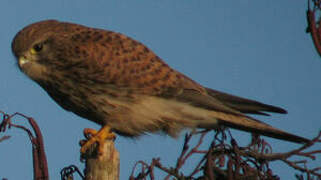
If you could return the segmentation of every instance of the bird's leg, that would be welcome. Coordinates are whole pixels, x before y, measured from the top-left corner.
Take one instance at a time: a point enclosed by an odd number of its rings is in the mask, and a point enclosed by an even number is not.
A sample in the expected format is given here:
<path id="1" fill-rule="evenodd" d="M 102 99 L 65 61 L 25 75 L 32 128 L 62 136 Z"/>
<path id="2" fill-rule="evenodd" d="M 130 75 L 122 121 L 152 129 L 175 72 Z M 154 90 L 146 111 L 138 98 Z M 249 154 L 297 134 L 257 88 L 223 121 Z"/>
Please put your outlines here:
<path id="1" fill-rule="evenodd" d="M 98 144 L 98 153 L 101 154 L 103 153 L 103 144 L 104 144 L 106 139 L 110 139 L 114 140 L 116 137 L 115 133 L 112 132 L 110 127 L 106 125 L 105 125 L 98 131 L 97 131 L 93 129 L 85 128 L 83 132 L 86 139 L 88 139 L 85 143 L 81 145 L 81 150 L 80 148 L 81 153 L 85 153 L 93 144 L 97 142 Z"/>

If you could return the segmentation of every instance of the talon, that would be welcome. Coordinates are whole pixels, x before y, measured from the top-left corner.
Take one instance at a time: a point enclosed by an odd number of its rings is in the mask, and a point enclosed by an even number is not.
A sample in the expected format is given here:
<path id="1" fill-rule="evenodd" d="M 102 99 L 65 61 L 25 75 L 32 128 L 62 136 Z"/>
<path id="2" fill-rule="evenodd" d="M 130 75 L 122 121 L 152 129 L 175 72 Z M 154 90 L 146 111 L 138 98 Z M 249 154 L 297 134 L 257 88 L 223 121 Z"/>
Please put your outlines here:
<path id="1" fill-rule="evenodd" d="M 97 130 L 88 128 L 85 128 L 83 131 L 84 137 L 87 139 L 89 139 L 97 134 L 99 132 Z"/>
<path id="2" fill-rule="evenodd" d="M 87 140 L 86 142 L 82 141 L 80 143 L 81 147 L 82 146 L 80 150 L 82 152 L 80 153 L 85 153 L 94 143 L 98 143 L 98 154 L 102 154 L 103 152 L 103 144 L 104 144 L 106 139 L 110 139 L 115 140 L 116 136 L 115 133 L 111 132 L 111 128 L 108 126 L 103 126 L 99 131 L 93 130 L 95 129 L 90 129 L 88 128 L 84 129 L 84 135 Z"/>

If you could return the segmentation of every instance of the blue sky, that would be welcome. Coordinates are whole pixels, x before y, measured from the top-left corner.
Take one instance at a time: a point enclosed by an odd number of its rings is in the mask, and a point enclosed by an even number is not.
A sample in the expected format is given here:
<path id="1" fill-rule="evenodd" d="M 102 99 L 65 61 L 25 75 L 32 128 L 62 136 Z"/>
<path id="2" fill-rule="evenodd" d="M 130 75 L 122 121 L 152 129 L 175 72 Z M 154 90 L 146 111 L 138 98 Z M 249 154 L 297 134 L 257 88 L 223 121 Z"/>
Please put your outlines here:
<path id="1" fill-rule="evenodd" d="M 315 136 L 321 127 L 321 95 L 321 61 L 313 46 L 310 36 L 305 33 L 306 23 L 306 1 L 285 0 L 281 1 L 257 0 L 216 1 L 212 0 L 193 1 L 173 0 L 154 1 L 146 0 L 133 1 L 99 0 L 92 1 L 78 0 L 32 1 L 0 0 L 0 7 L 0 53 L 1 57 L 0 76 L 0 110 L 10 113 L 21 112 L 36 119 L 43 132 L 51 179 L 60 179 L 59 171 L 67 165 L 76 164 L 82 169 L 84 165 L 79 162 L 79 149 L 78 142 L 82 137 L 82 130 L 87 127 L 100 128 L 94 124 L 60 108 L 38 85 L 30 80 L 18 70 L 10 47 L 12 38 L 22 27 L 37 21 L 47 19 L 57 19 L 120 32 L 144 43 L 170 65 L 205 86 L 268 103 L 284 107 L 289 111 L 289 115 L 276 115 L 260 118 L 265 122 L 284 130 L 310 138 Z M 121 179 L 127 179 L 135 162 L 142 159 L 148 162 L 154 157 L 160 157 L 164 165 L 173 165 L 182 146 L 183 136 L 177 140 L 158 135 L 149 135 L 135 141 L 121 137 L 117 138 L 116 145 L 121 157 Z M 13 129 L 5 134 L 13 136 L 10 140 L 0 143 L 0 178 L 17 179 L 32 179 L 32 170 L 31 147 L 24 132 Z M 280 163 L 276 163 L 271 167 L 284 179 L 293 179 L 293 171 Z M 268 139 L 273 145 L 274 151 L 283 152 L 298 146 L 281 141 Z M 234 136 L 243 144 L 248 142 L 249 134 L 233 131 Z M 317 162 L 311 164 L 316 166 Z"/>

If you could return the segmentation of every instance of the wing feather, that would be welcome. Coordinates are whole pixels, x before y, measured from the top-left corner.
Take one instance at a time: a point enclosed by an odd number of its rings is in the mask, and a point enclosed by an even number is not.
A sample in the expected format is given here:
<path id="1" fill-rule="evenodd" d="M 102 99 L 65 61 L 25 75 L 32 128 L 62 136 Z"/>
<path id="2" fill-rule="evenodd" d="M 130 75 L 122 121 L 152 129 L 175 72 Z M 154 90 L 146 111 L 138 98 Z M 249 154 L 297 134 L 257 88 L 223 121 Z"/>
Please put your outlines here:
<path id="1" fill-rule="evenodd" d="M 215 90 L 208 88 L 206 88 L 206 90 L 210 96 L 217 99 L 224 104 L 243 113 L 257 114 L 264 115 L 269 115 L 263 112 L 271 112 L 285 114 L 288 112 L 282 108 L 266 104 L 256 101 L 240 97 L 225 93 Z"/>

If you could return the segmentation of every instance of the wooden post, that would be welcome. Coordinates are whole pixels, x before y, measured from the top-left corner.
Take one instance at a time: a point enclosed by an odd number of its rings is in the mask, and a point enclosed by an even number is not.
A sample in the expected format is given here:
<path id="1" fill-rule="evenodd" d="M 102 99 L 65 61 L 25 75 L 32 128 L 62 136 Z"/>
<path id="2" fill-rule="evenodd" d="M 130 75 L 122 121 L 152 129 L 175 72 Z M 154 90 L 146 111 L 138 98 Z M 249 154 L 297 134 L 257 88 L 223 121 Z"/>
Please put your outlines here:
<path id="1" fill-rule="evenodd" d="M 97 154 L 97 146 L 92 148 L 92 150 L 91 150 L 85 154 L 81 155 L 83 156 L 81 157 L 85 159 L 85 171 L 84 169 L 85 180 L 119 180 L 119 153 L 115 147 L 114 145 L 114 141 L 112 140 L 105 140 L 107 141 L 103 145 L 104 152 L 100 155 Z"/>

